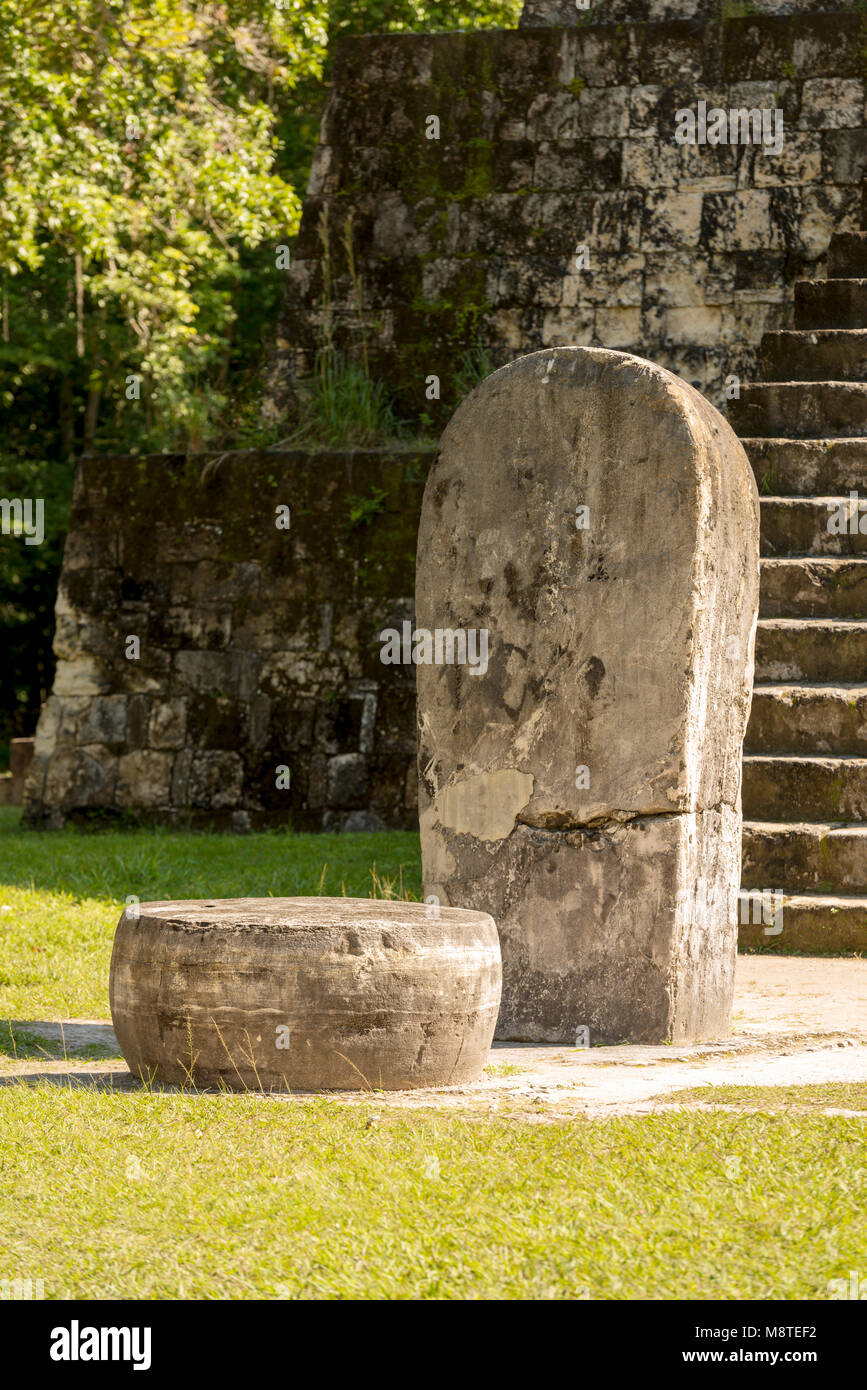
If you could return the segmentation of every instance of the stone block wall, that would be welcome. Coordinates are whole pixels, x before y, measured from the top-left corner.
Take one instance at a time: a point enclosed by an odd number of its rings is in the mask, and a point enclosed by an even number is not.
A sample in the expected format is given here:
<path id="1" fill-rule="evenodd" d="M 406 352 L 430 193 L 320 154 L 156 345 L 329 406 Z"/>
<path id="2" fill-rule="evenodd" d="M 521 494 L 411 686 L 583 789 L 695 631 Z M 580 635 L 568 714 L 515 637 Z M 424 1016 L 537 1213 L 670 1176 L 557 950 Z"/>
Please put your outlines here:
<path id="1" fill-rule="evenodd" d="M 521 27 L 565 26 L 679 19 L 721 20 L 747 16 L 836 13 L 845 12 L 851 13 L 863 8 L 849 0 L 525 0 L 520 21 Z"/>
<path id="2" fill-rule="evenodd" d="M 239 828 L 287 823 L 299 829 L 410 827 L 417 823 L 415 670 L 380 663 L 379 630 L 412 618 L 416 533 L 429 456 L 413 452 L 328 454 L 246 452 L 217 456 L 84 459 L 80 464 L 58 596 L 55 647 L 58 663 L 53 691 L 41 714 L 25 797 L 25 820 L 43 826 L 123 814 L 162 821 Z M 278 768 L 289 768 L 288 786 L 278 786 Z"/>
<path id="3" fill-rule="evenodd" d="M 522 28 L 514 31 L 342 39 L 291 269 L 270 380 L 274 413 L 288 405 L 324 343 L 367 360 L 395 396 L 400 414 L 432 431 L 445 423 L 481 372 L 540 347 L 593 344 L 636 351 L 677 372 L 722 406 L 726 377 L 750 378 L 763 332 L 789 324 L 793 280 L 824 274 L 831 232 L 857 229 L 866 153 L 867 14 L 825 6 L 800 13 L 739 13 L 749 8 L 688 0 L 674 20 L 667 0 L 612 0 L 600 16 L 561 13 L 558 0 L 528 0 Z M 24 812 L 32 825 L 120 813 L 212 825 L 292 824 L 301 829 L 411 825 L 416 823 L 414 668 L 381 665 L 375 633 L 411 618 L 416 532 L 428 454 L 312 455 L 271 451 L 196 458 L 88 459 L 81 464 L 57 607 L 57 679 L 40 721 Z M 675 111 L 708 106 L 782 108 L 785 140 L 779 156 L 752 145 L 676 145 Z M 288 532 L 273 524 L 279 504 L 292 507 Z M 290 786 L 277 786 L 279 768 L 289 768 Z"/>
<path id="4" fill-rule="evenodd" d="M 294 382 L 311 374 L 327 315 L 337 346 L 356 354 L 366 338 L 375 374 L 386 380 L 407 416 L 426 411 L 442 426 L 466 387 L 466 353 L 484 347 L 493 366 L 543 346 L 592 344 L 636 351 L 682 375 L 722 406 L 725 378 L 753 376 L 762 333 L 789 324 L 793 280 L 822 273 L 831 232 L 858 227 L 860 181 L 867 165 L 865 114 L 867 14 L 848 12 L 761 13 L 721 19 L 719 6 L 686 5 L 693 18 L 595 23 L 598 14 L 574 15 L 571 27 L 550 27 L 552 4 L 539 2 L 518 31 L 346 38 L 339 47 L 287 292 L 272 373 L 273 408 L 278 411 L 290 401 Z M 785 141 L 779 156 L 754 145 L 677 145 L 674 112 L 703 100 L 712 106 L 782 109 Z M 340 244 L 349 217 L 363 292 L 360 299 Z M 666 14 L 671 7 L 623 2 L 619 13 Z M 440 400 L 427 399 L 429 377 L 440 378 Z M 576 267 L 576 246 L 588 248 L 589 268 Z M 439 120 L 439 139 L 427 139 L 430 116 Z M 328 220 L 329 252 L 323 251 L 323 218 Z"/>

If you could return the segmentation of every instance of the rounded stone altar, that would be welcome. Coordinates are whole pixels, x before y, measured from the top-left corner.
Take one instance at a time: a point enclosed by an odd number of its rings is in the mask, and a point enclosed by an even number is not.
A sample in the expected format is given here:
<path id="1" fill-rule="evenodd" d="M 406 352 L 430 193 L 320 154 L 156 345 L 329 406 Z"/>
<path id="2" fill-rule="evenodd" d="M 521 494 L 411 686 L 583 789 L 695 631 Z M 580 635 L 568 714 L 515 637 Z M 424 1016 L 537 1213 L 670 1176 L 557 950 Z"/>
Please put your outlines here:
<path id="1" fill-rule="evenodd" d="M 126 909 L 116 931 L 110 971 L 110 1002 L 115 1033 L 130 1070 L 143 1078 L 172 1084 L 259 1090 L 393 1090 L 467 1083 L 478 1078 L 487 1058 L 499 1009 L 501 982 L 500 948 L 496 924 L 486 912 L 399 901 L 319 897 L 150 902 Z"/>

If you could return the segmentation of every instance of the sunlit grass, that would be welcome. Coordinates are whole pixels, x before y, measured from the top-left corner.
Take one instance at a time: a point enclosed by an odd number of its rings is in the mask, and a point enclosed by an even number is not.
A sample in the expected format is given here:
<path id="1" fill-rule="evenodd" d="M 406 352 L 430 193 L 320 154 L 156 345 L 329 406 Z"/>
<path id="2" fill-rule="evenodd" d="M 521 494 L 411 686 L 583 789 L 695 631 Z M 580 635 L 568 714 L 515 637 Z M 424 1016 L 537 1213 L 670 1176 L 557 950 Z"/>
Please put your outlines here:
<path id="1" fill-rule="evenodd" d="M 114 830 L 87 834 L 72 829 L 45 833 L 21 830 L 16 808 L 0 808 L 0 1019 L 108 1018 L 108 972 L 114 931 L 128 896 L 142 901 L 185 898 L 333 895 L 417 898 L 421 897 L 419 836 L 409 832 L 384 832 L 343 835 L 274 833 L 213 835 L 163 830 Z"/>
<path id="2" fill-rule="evenodd" d="M 541 1124 L 426 1112 L 409 1113 L 327 1100 L 279 1101 L 250 1096 L 117 1095 L 13 1084 L 0 1089 L 0 1246 L 4 1278 L 43 1278 L 47 1297 L 134 1298 L 724 1298 L 827 1298 L 829 1280 L 864 1266 L 863 1123 L 852 1119 L 680 1112 L 638 1118 Z"/>
<path id="3" fill-rule="evenodd" d="M 708 1104 L 767 1109 L 790 1108 L 809 1110 L 822 1110 L 828 1108 L 867 1112 L 867 1082 L 826 1082 L 817 1084 L 769 1086 L 721 1085 L 691 1088 L 668 1094 L 669 1102 L 703 1102 Z"/>

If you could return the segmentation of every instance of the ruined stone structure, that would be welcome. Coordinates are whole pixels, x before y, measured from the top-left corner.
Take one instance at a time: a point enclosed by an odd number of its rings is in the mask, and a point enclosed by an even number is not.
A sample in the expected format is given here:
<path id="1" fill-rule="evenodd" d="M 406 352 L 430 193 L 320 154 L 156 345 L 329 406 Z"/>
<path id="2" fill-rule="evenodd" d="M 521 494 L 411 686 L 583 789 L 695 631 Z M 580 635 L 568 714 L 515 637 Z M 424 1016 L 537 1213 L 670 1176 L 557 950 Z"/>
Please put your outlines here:
<path id="1" fill-rule="evenodd" d="M 769 948 L 867 949 L 867 795 L 864 791 L 864 616 L 867 612 L 861 531 L 828 532 L 828 508 L 867 486 L 867 418 L 863 398 L 866 264 L 857 210 L 867 153 L 864 113 L 867 16 L 844 3 L 606 0 L 584 12 L 564 0 L 527 0 L 520 32 L 344 39 L 292 266 L 272 377 L 275 408 L 309 370 L 323 334 L 323 213 L 330 229 L 328 314 L 337 346 L 357 352 L 365 335 L 372 367 L 395 391 L 402 414 L 445 423 L 480 371 L 541 346 L 587 342 L 634 350 L 673 369 L 720 403 L 726 377 L 741 376 L 741 398 L 726 403 L 763 492 L 761 613 L 757 641 L 757 691 L 745 748 L 745 885 L 789 894 L 783 933 L 761 919 L 740 924 L 743 939 Z M 261 504 L 228 484 L 247 475 L 251 456 L 225 456 L 215 476 L 199 481 L 206 460 L 89 460 L 83 463 L 58 605 L 58 682 L 42 718 L 26 808 L 32 824 L 108 810 L 225 824 L 284 820 L 304 826 L 410 825 L 415 820 L 413 672 L 380 665 L 370 641 L 375 626 L 412 620 L 413 550 L 427 458 L 408 462 L 397 493 L 372 459 L 272 455 L 261 456 L 257 487 L 300 487 L 316 520 L 291 573 L 279 569 L 288 548 L 262 549 Z M 701 100 L 782 110 L 786 140 L 779 156 L 748 146 L 675 145 L 675 112 Z M 339 244 L 348 213 L 363 287 L 363 315 Z M 151 632 L 139 663 L 118 656 L 113 631 L 134 632 Z M 291 766 L 292 792 L 274 787 L 276 765 Z M 440 119 L 439 140 L 425 138 L 429 115 Z M 575 247 L 585 244 L 590 269 L 577 269 Z M 779 386 L 744 385 L 762 375 Z M 222 534 L 238 537 L 225 555 Z"/>
<path id="2" fill-rule="evenodd" d="M 271 452 L 214 457 L 86 458 L 80 466 L 57 604 L 57 672 L 51 697 L 42 712 L 25 800 L 25 817 L 36 826 L 123 813 L 177 823 L 243 828 L 284 823 L 300 829 L 365 829 L 416 824 L 414 670 L 380 662 L 379 630 L 411 617 L 417 520 L 428 458 L 414 454 L 307 455 Z"/>
<path id="3" fill-rule="evenodd" d="M 740 861 L 740 759 L 750 700 L 759 579 L 759 511 L 756 485 L 743 449 L 725 420 L 694 389 L 647 361 L 601 349 L 562 348 L 531 354 L 493 374 L 466 399 L 444 433 L 427 483 L 419 532 L 416 601 L 418 630 L 486 630 L 487 670 L 433 661 L 418 664 L 420 819 L 425 892 L 446 904 L 488 910 L 497 922 L 503 949 L 503 994 L 498 1037 L 571 1043 L 583 1027 L 595 1043 L 679 1041 L 726 1035 L 731 1021 Z"/>
<path id="4" fill-rule="evenodd" d="M 336 344 L 356 353 L 365 337 L 376 374 L 389 382 L 403 414 L 429 413 L 443 426 L 465 392 L 464 355 L 484 349 L 492 366 L 543 346 L 594 344 L 637 352 L 680 374 L 722 407 L 727 378 L 755 376 L 762 335 L 790 324 L 794 279 L 824 272 L 831 233 L 857 228 L 860 179 L 867 165 L 864 52 L 867 16 L 802 5 L 760 7 L 801 13 L 745 13 L 749 6 L 604 3 L 584 14 L 548 0 L 529 1 L 526 23 L 569 22 L 570 28 L 530 27 L 514 32 L 348 38 L 340 44 L 292 267 L 273 374 L 275 409 L 296 377 L 309 376 L 327 315 Z M 699 104 L 726 109 L 780 112 L 784 139 L 780 154 L 755 144 L 676 144 L 676 112 Z M 363 313 L 339 243 L 349 214 L 364 294 Z M 644 24 L 629 17 L 676 11 L 689 17 Z M 440 401 L 425 394 L 431 375 L 440 378 Z M 327 256 L 322 241 L 322 217 L 330 227 Z"/>
<path id="5" fill-rule="evenodd" d="M 525 0 L 520 23 L 522 27 L 564 26 L 571 27 L 605 24 L 621 24 L 625 21 L 711 20 L 715 21 L 748 16 L 852 13 L 858 9 L 850 0 Z"/>

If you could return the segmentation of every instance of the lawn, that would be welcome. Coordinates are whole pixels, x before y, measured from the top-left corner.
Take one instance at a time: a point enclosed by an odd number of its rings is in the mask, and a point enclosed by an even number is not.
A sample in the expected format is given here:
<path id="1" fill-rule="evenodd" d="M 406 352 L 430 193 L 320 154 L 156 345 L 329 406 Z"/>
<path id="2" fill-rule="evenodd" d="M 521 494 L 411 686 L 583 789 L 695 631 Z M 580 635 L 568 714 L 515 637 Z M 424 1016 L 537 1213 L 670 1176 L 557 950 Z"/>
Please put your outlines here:
<path id="1" fill-rule="evenodd" d="M 793 1107 L 806 1111 L 820 1111 L 835 1109 L 867 1113 L 867 1082 L 827 1082 L 814 1084 L 767 1086 L 721 1085 L 710 1087 L 698 1087 L 669 1093 L 668 1102 L 689 1103 L 693 1102 L 767 1110 L 789 1109 Z"/>
<path id="2" fill-rule="evenodd" d="M 114 931 L 128 895 L 143 901 L 175 898 L 324 895 L 421 897 L 420 841 L 415 833 L 297 834 L 278 832 L 238 835 L 136 829 L 85 833 L 74 829 L 41 833 L 20 829 L 18 808 L 1 807 L 0 812 L 0 1019 L 109 1018 L 108 973 Z"/>
<path id="3" fill-rule="evenodd" d="M 115 1095 L 43 1085 L 0 1087 L 0 1277 L 42 1279 L 48 1298 L 374 1298 L 827 1299 L 828 1281 L 864 1268 L 864 1122 L 853 1119 L 684 1112 L 586 1122 L 533 1123 L 513 1116 L 480 1120 L 434 1110 L 400 1113 L 371 1099 L 355 1105 L 324 1099 L 282 1101 L 252 1096 Z"/>
<path id="4" fill-rule="evenodd" d="M 826 1299 L 831 1280 L 865 1268 L 864 1119 L 821 1114 L 823 1105 L 863 1111 L 866 1087 L 704 1088 L 678 1096 L 684 1109 L 601 1120 L 555 1118 L 504 1099 L 497 1110 L 401 1109 L 374 1095 L 355 1100 L 113 1091 L 97 1059 L 55 1072 L 53 1080 L 13 1075 L 15 1057 L 63 1056 L 63 1048 L 8 1021 L 109 1017 L 107 983 L 112 934 L 126 898 L 323 894 L 421 896 L 419 849 L 415 834 L 303 835 L 207 835 L 150 830 L 35 833 L 20 830 L 17 810 L 0 809 L 0 1063 L 0 1280 L 41 1280 L 47 1298 L 375 1298 Z M 706 1108 L 713 1103 L 747 1107 L 742 1114 Z"/>

